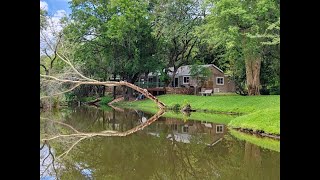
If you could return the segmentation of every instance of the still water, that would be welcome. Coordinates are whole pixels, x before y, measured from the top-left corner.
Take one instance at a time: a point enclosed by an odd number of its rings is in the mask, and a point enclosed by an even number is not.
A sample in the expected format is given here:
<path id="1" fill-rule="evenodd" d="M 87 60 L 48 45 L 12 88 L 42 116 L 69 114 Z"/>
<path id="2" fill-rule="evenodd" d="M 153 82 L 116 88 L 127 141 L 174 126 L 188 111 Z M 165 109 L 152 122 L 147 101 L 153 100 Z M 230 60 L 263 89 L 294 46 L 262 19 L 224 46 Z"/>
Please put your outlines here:
<path id="1" fill-rule="evenodd" d="M 68 150 L 77 139 L 65 138 L 50 141 L 49 146 L 40 144 L 40 179 L 125 179 L 135 179 L 139 180 L 150 179 L 198 179 L 257 180 L 263 179 L 274 180 L 280 179 L 280 152 L 260 147 L 244 140 L 240 140 L 232 135 L 224 124 L 171 118 L 161 117 L 144 128 L 124 137 L 95 137 L 86 139 L 80 142 L 64 157 L 58 160 L 53 155 L 58 156 Z M 119 131 L 124 132 L 143 124 L 154 115 L 139 111 L 131 110 L 120 111 L 110 108 L 102 110 L 94 107 L 78 107 L 71 109 L 66 109 L 55 112 L 42 112 L 41 117 L 59 121 L 72 126 L 77 130 L 83 132 Z M 66 131 L 58 125 L 48 121 L 41 120 L 41 137 L 59 134 Z"/>

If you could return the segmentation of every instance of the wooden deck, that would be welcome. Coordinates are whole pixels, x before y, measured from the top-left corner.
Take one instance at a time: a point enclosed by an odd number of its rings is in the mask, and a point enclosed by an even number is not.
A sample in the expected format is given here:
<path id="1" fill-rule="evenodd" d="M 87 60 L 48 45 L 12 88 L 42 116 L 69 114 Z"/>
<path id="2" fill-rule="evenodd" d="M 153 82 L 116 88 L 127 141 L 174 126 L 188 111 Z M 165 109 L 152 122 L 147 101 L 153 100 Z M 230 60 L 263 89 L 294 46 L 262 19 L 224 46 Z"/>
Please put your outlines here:
<path id="1" fill-rule="evenodd" d="M 148 92 L 149 92 L 153 95 L 155 96 L 158 95 L 166 94 L 166 91 L 164 87 L 158 87 L 154 88 L 147 88 Z"/>

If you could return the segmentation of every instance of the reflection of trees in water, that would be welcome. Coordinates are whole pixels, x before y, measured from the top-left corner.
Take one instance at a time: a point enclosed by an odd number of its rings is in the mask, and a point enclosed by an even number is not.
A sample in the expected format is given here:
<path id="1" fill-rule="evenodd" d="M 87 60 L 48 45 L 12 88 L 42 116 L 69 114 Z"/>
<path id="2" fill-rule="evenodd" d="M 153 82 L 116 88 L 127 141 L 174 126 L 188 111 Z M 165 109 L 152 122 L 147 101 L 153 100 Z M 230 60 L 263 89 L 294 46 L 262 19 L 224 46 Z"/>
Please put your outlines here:
<path id="1" fill-rule="evenodd" d="M 87 132 L 85 132 L 78 130 L 74 127 L 66 122 L 68 122 L 68 119 L 74 119 L 67 117 L 65 122 L 58 120 L 54 120 L 48 117 L 40 117 L 42 124 L 51 123 L 53 129 L 50 134 L 50 129 L 44 128 L 45 130 L 41 131 L 41 142 L 47 146 L 51 148 L 51 145 L 55 145 L 55 149 L 57 154 L 61 154 L 56 158 L 51 152 L 53 162 L 56 159 L 62 162 L 61 160 L 81 141 L 90 139 L 91 141 L 93 137 L 103 136 L 101 137 L 107 137 L 114 136 L 112 137 L 122 136 L 126 136 L 136 132 L 144 128 L 152 123 L 158 119 L 158 118 L 165 112 L 161 110 L 151 117 L 144 123 L 138 125 L 124 132 L 114 131 Z M 47 138 L 42 138 L 44 136 L 50 135 L 51 134 L 55 135 Z M 70 114 L 72 118 L 73 113 L 79 114 L 79 111 L 75 111 Z M 70 141 L 71 143 L 70 147 L 66 151 L 65 147 L 69 147 Z M 54 125 L 62 125 L 57 128 L 54 127 Z M 56 135 L 52 132 L 54 131 L 58 132 Z M 131 123 L 131 128 L 135 125 Z M 89 118 L 95 117 L 89 115 Z M 81 117 L 74 117 L 79 119 Z M 95 116 L 98 113 L 94 113 Z M 72 131 L 71 133 L 68 131 Z M 79 165 L 79 163 L 75 164 Z M 127 118 L 127 116 L 124 117 Z M 79 166 L 76 167 L 79 168 Z M 114 118 L 114 113 L 113 116 Z M 68 163 L 63 163 L 66 164 Z"/>
<path id="2" fill-rule="evenodd" d="M 53 177 L 58 177 L 57 166 L 59 167 L 59 163 L 58 165 L 55 160 L 54 153 L 50 145 L 42 144 L 40 148 L 40 179 L 44 178 Z"/>
<path id="3" fill-rule="evenodd" d="M 110 130 L 125 131 L 134 127 L 140 124 L 137 120 L 139 116 L 135 111 L 126 111 L 125 113 L 116 111 L 114 109 L 107 111 L 102 110 L 98 108 L 90 107 L 77 107 L 70 113 L 64 118 L 66 120 L 64 122 L 79 130 L 83 132 L 90 132 L 106 130 Z"/>
<path id="4" fill-rule="evenodd" d="M 279 179 L 279 153 L 261 149 L 257 146 L 239 141 L 227 134 L 224 136 L 223 140 L 212 147 L 209 147 L 204 144 L 197 144 L 198 140 L 206 141 L 210 140 L 209 135 L 205 135 L 198 132 L 205 132 L 205 128 L 199 123 L 193 123 L 195 130 L 195 140 L 191 140 L 189 145 L 175 141 L 169 141 L 167 138 L 168 133 L 173 133 L 169 125 L 158 122 L 153 124 L 143 131 L 140 131 L 125 138 L 117 137 L 108 138 L 98 137 L 91 139 L 77 145 L 68 156 L 60 160 L 59 162 L 63 168 L 58 168 L 59 177 L 62 179 L 92 179 L 131 179 L 260 179 L 267 175 L 271 179 Z M 78 110 L 67 114 L 68 118 L 64 122 L 76 126 L 77 128 L 82 127 L 86 130 L 98 130 L 113 129 L 112 126 L 117 130 L 121 129 L 120 125 L 116 127 L 114 125 L 123 123 L 123 129 L 134 127 L 140 122 L 136 119 L 131 121 L 128 119 L 131 115 L 139 117 L 137 113 L 133 112 L 127 113 L 127 117 L 123 113 L 118 115 L 116 111 L 102 111 L 98 109 L 92 110 Z M 59 141 L 50 143 L 54 149 L 56 154 L 62 154 L 71 143 L 66 140 Z M 160 132 L 158 137 L 148 135 L 148 130 L 152 131 L 156 129 Z M 62 127 L 51 123 L 47 128 L 52 126 L 61 128 Z M 94 119 L 96 117 L 101 120 L 87 120 L 90 118 Z M 85 128 L 87 126 L 93 129 Z"/>
<path id="5" fill-rule="evenodd" d="M 97 179 L 109 178 L 128 179 L 209 179 L 261 179 L 263 174 L 271 179 L 277 179 L 279 166 L 275 165 L 277 163 L 269 164 L 272 161 L 279 162 L 279 154 L 268 151 L 262 151 L 254 145 L 250 145 L 255 150 L 246 151 L 244 142 L 235 141 L 231 138 L 222 141 L 213 147 L 208 147 L 204 145 L 190 144 L 168 141 L 165 136 L 153 137 L 141 132 L 138 134 L 134 134 L 126 138 L 113 137 L 115 138 L 100 138 L 80 144 L 77 150 L 71 154 L 73 163 L 68 163 L 69 167 L 64 169 L 61 173 L 62 177 L 67 175 L 71 178 L 73 173 L 77 174 L 81 173 L 77 165 L 78 163 L 86 164 L 86 168 L 90 168 L 92 172 L 92 176 Z M 249 158 L 249 163 L 246 163 L 248 159 L 244 159 L 244 155 Z M 254 159 L 260 156 L 259 160 Z M 253 166 L 257 166 L 256 168 L 252 169 Z"/>

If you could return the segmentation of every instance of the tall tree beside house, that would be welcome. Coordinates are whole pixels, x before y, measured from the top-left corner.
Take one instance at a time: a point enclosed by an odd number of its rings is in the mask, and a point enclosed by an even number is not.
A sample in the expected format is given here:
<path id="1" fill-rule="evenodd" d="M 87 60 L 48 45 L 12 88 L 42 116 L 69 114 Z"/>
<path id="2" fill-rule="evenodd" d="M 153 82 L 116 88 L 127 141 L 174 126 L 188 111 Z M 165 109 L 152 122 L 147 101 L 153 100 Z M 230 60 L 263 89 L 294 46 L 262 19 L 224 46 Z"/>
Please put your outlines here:
<path id="1" fill-rule="evenodd" d="M 280 4 L 278 0 L 258 0 L 254 1 L 248 0 L 211 0 L 212 6 L 210 14 L 206 16 L 206 24 L 202 26 L 200 33 L 207 37 L 207 41 L 213 44 L 218 45 L 222 44 L 225 45 L 227 58 L 235 60 L 240 60 L 244 62 L 246 73 L 246 85 L 249 95 L 260 95 L 260 79 L 261 63 L 264 50 L 265 40 L 264 38 L 255 38 L 254 36 L 265 33 L 268 28 L 270 29 L 270 24 L 275 23 L 279 20 L 280 14 L 279 10 Z"/>
<path id="2" fill-rule="evenodd" d="M 168 68 L 173 67 L 171 80 L 167 85 L 171 86 L 172 82 L 174 79 L 178 68 L 184 65 L 190 64 L 192 60 L 192 52 L 195 47 L 199 42 L 199 38 L 193 33 L 195 27 L 199 25 L 201 21 L 202 12 L 200 10 L 200 1 L 196 0 L 159 0 L 155 2 L 153 14 L 155 15 L 154 28 L 154 35 L 162 44 L 161 52 L 166 55 L 166 61 L 167 67 L 166 71 L 172 71 Z"/>

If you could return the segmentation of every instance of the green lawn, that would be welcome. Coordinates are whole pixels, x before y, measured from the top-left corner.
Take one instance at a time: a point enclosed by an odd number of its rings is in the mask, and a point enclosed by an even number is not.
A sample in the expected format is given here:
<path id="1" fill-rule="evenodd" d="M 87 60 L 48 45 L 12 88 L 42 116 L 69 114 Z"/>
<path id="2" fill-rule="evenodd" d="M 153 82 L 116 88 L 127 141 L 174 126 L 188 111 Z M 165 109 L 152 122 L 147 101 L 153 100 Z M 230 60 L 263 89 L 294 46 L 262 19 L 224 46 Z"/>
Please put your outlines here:
<path id="1" fill-rule="evenodd" d="M 256 112 L 250 113 L 251 114 L 241 116 L 234 119 L 228 124 L 231 127 L 238 127 L 251 129 L 258 130 L 263 130 L 268 133 L 276 134 L 280 134 L 280 112 L 279 108 L 270 108 L 268 109 L 260 110 Z"/>
<path id="2" fill-rule="evenodd" d="M 201 110 L 208 110 L 220 112 L 225 112 L 244 113 L 243 115 L 235 118 L 221 120 L 221 122 L 229 123 L 230 126 L 235 127 L 250 128 L 254 130 L 262 130 L 268 133 L 276 134 L 280 134 L 280 95 L 256 96 L 249 96 L 229 95 L 219 96 L 215 95 L 211 96 L 178 95 L 177 95 L 162 95 L 157 98 L 169 107 L 173 107 L 174 105 L 178 104 L 182 106 L 187 102 L 191 104 L 192 109 Z M 121 102 L 114 104 L 122 107 L 133 108 L 146 111 L 153 113 L 157 111 L 157 107 L 155 103 L 150 100 L 141 100 L 143 101 L 125 102 Z M 194 115 L 195 120 L 209 120 L 212 115 L 204 115 Z"/>
<path id="3" fill-rule="evenodd" d="M 253 112 L 258 110 L 265 109 L 272 107 L 280 107 L 279 95 L 259 96 L 241 96 L 237 95 L 221 96 L 205 96 L 183 95 L 162 95 L 158 96 L 159 100 L 166 104 L 169 108 L 177 104 L 183 105 L 185 101 L 190 102 L 192 109 L 203 110 L 211 110 L 225 112 L 235 112 L 246 113 Z M 121 106 L 134 107 L 146 107 L 151 108 L 149 107 L 157 108 L 156 104 L 152 101 L 147 99 L 147 100 L 138 101 L 132 102 L 121 102 Z"/>

